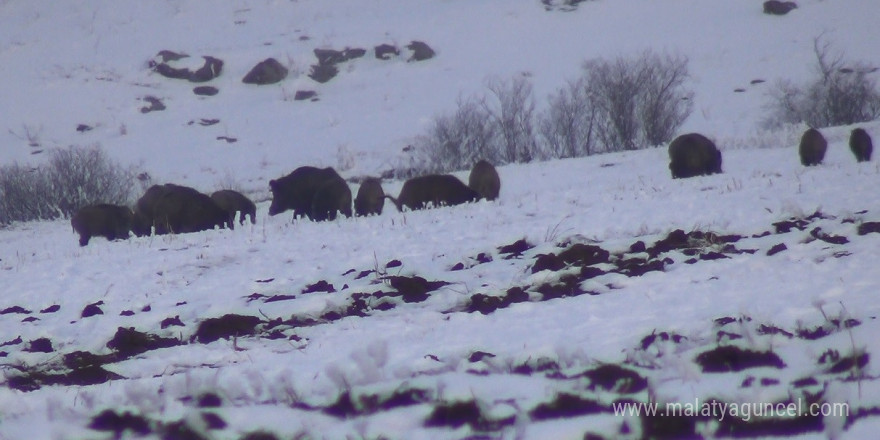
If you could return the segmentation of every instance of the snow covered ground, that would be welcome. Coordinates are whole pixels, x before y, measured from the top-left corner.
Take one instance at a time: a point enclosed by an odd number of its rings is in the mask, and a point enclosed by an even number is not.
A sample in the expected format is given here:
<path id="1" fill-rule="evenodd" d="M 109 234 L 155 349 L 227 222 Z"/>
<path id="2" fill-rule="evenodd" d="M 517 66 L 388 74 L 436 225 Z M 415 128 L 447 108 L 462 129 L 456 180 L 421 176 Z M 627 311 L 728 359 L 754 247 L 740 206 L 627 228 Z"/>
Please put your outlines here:
<path id="1" fill-rule="evenodd" d="M 851 126 L 823 129 L 830 146 L 824 165 L 807 169 L 798 164 L 796 146 L 802 126 L 772 133 L 759 129 L 767 89 L 776 78 L 805 79 L 812 75 L 813 39 L 823 32 L 851 58 L 879 66 L 875 2 L 805 1 L 785 18 L 763 15 L 758 2 L 645 1 L 585 2 L 572 12 L 546 11 L 538 1 L 421 2 L 391 1 L 257 1 L 208 6 L 195 2 L 0 1 L 1 163 L 39 163 L 49 148 L 98 144 L 119 161 L 138 164 L 158 182 L 171 181 L 210 190 L 231 179 L 257 199 L 267 198 L 267 182 L 302 165 L 336 166 L 345 177 L 377 173 L 397 165 L 401 150 L 436 114 L 450 110 L 459 96 L 482 91 L 485 78 L 528 72 L 540 99 L 576 75 L 582 60 L 657 49 L 689 57 L 696 106 L 683 131 L 700 131 L 716 139 L 724 154 L 724 174 L 672 181 L 664 148 L 498 168 L 503 185 L 499 201 L 400 214 L 389 205 L 381 216 L 316 223 L 267 214 L 268 202 L 259 203 L 257 224 L 194 234 L 93 242 L 80 248 L 67 220 L 16 224 L 0 231 L 0 438 L 182 438 L 238 439 L 260 430 L 282 438 L 584 438 L 586 432 L 613 438 L 797 434 L 805 438 L 872 438 L 877 429 L 880 398 L 876 368 L 878 234 L 857 232 L 880 218 L 876 189 L 880 165 L 855 162 L 846 144 Z M 846 404 L 849 416 L 756 418 L 703 416 L 681 419 L 614 415 L 612 403 L 692 401 L 744 404 L 764 402 Z M 320 86 L 306 76 L 314 48 L 366 47 L 421 39 L 437 50 L 437 57 L 421 63 L 356 59 L 334 80 Z M 161 78 L 146 67 L 150 58 L 162 48 L 219 57 L 226 62 L 217 97 L 196 97 L 190 84 Z M 239 82 L 252 65 L 271 55 L 288 64 L 294 75 L 278 85 L 260 88 Z M 563 259 L 561 270 L 534 270 L 577 243 L 611 252 L 592 265 Z M 722 347 L 749 349 L 725 360 L 730 372 L 712 372 L 707 360 Z M 145 95 L 162 97 L 168 109 L 142 115 Z M 304 88 L 319 91 L 319 101 L 293 101 L 289 96 Z M 499 248 L 525 239 L 518 256 Z M 396 195 L 402 182 L 385 181 L 385 192 Z M 862 125 L 877 139 L 880 123 Z M 674 243 L 676 228 L 686 233 L 686 243 Z M 221 122 L 204 128 L 197 121 L 213 118 Z M 95 128 L 79 134 L 77 123 Z"/>

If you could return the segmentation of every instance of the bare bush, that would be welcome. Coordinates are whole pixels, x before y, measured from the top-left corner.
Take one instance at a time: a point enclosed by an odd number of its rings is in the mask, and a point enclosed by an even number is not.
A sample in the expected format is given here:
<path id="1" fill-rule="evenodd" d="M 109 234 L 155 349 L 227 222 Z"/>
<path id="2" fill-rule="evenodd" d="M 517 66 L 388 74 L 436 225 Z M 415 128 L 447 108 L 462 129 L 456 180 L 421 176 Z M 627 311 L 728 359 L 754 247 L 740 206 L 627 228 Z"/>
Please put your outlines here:
<path id="1" fill-rule="evenodd" d="M 16 164 L 0 167 L 0 225 L 7 225 L 17 221 L 29 221 L 41 219 L 53 219 L 61 215 L 52 202 L 51 198 L 47 197 L 51 190 L 51 185 L 44 169 L 24 166 Z"/>
<path id="2" fill-rule="evenodd" d="M 480 158 L 497 165 L 514 162 L 526 162 L 554 157 L 574 157 L 604 152 L 637 149 L 669 142 L 692 110 L 692 93 L 684 89 L 684 82 L 688 77 L 687 58 L 657 55 L 649 51 L 636 58 L 619 58 L 612 61 L 596 60 L 585 63 L 582 77 L 568 83 L 549 98 L 547 110 L 538 115 L 533 94 L 533 87 L 527 75 L 520 75 L 508 80 L 490 79 L 487 83 L 488 94 L 460 101 L 454 114 L 435 117 L 427 133 L 416 138 L 408 162 L 408 171 L 443 172 L 470 168 Z"/>
<path id="3" fill-rule="evenodd" d="M 639 124 L 637 117 L 637 98 L 641 80 L 635 67 L 632 63 L 621 57 L 613 61 L 599 60 L 588 61 L 584 66 L 591 102 L 599 109 L 599 119 L 597 127 L 597 133 L 601 142 L 608 151 L 627 150 L 633 150 L 637 147 Z"/>
<path id="4" fill-rule="evenodd" d="M 548 108 L 539 119 L 539 132 L 549 155 L 558 158 L 567 158 L 592 155 L 596 152 L 594 143 L 595 133 L 595 125 L 597 114 L 596 107 L 591 104 L 584 77 L 576 81 L 569 81 L 566 86 L 549 97 Z"/>
<path id="5" fill-rule="evenodd" d="M 54 150 L 51 154 L 48 163 L 38 167 L 26 167 L 16 164 L 0 168 L 0 224 L 7 224 L 17 221 L 29 221 L 41 219 L 53 219 L 62 216 L 69 216 L 82 206 L 99 203 L 128 204 L 131 200 L 137 174 L 133 168 L 125 168 L 108 158 L 100 147 L 95 146 L 86 148 L 76 147 Z"/>
<path id="6" fill-rule="evenodd" d="M 637 58 L 619 58 L 610 61 L 601 59 L 588 61 L 583 65 L 590 103 L 598 109 L 596 130 L 599 140 L 606 151 L 632 150 L 667 143 L 692 111 L 692 93 L 684 89 L 684 81 L 688 78 L 687 59 L 670 55 L 660 56 L 648 51 Z"/>
<path id="7" fill-rule="evenodd" d="M 693 92 L 684 89 L 684 82 L 689 76 L 687 67 L 688 61 L 685 57 L 661 56 L 648 52 L 639 59 L 642 80 L 641 94 L 638 104 L 638 114 L 642 122 L 643 137 L 648 146 L 653 146 L 663 144 L 671 140 L 692 111 L 693 107 Z"/>
<path id="8" fill-rule="evenodd" d="M 488 96 L 476 96 L 459 100 L 454 113 L 435 117 L 427 132 L 415 138 L 413 160 L 414 167 L 422 172 L 445 172 L 470 168 L 477 160 L 484 159 L 494 164 L 517 162 L 528 162 L 540 157 L 539 146 L 535 133 L 535 105 L 531 83 L 523 75 L 510 80 L 491 79 L 487 82 Z"/>
<path id="9" fill-rule="evenodd" d="M 863 63 L 846 61 L 842 53 L 831 53 L 831 44 L 819 37 L 814 40 L 814 53 L 816 57 L 816 77 L 806 85 L 797 85 L 785 80 L 778 81 L 775 88 L 769 92 L 769 114 L 764 122 L 765 126 L 774 128 L 787 124 L 805 123 L 810 126 L 818 128 L 864 122 L 880 118 L 880 91 L 877 87 L 876 81 L 869 76 L 875 69 Z"/>
<path id="10" fill-rule="evenodd" d="M 501 158 L 495 142 L 497 127 L 492 117 L 486 109 L 485 101 L 481 98 L 459 99 L 457 109 L 453 114 L 436 117 L 429 128 L 428 133 L 417 138 L 415 144 L 419 154 L 416 167 L 428 172 L 441 172 L 469 168 L 473 163 L 482 158 L 495 162 Z"/>
<path id="11" fill-rule="evenodd" d="M 496 142 L 497 148 L 500 155 L 500 163 L 519 162 L 529 162 L 539 157 L 538 145 L 535 134 L 535 106 L 532 83 L 524 76 L 519 76 L 507 81 L 496 78 L 489 81 L 488 88 L 494 100 L 490 101 L 483 101 L 486 112 L 490 115 L 499 138 Z"/>
<path id="12" fill-rule="evenodd" d="M 72 147 L 54 150 L 51 154 L 49 161 L 48 175 L 51 184 L 53 197 L 57 200 L 57 208 L 66 216 L 72 215 L 79 207 L 97 203 L 126 204 L 130 202 L 136 173 L 132 168 L 125 168 L 110 159 L 100 147 Z"/>

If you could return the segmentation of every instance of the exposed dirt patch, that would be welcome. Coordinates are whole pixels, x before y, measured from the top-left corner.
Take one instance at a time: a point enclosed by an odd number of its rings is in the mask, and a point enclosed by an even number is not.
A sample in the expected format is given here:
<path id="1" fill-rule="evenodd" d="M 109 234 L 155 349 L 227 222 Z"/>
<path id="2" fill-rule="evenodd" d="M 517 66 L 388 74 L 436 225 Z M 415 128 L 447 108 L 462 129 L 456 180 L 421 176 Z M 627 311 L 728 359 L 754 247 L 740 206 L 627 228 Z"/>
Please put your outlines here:
<path id="1" fill-rule="evenodd" d="M 648 384 L 647 379 L 631 369 L 626 368 L 613 364 L 605 364 L 587 371 L 578 376 L 587 377 L 590 381 L 589 389 L 593 390 L 598 389 L 623 394 L 637 393 L 647 388 Z"/>
<path id="2" fill-rule="evenodd" d="M 124 357 L 130 357 L 148 351 L 176 346 L 183 343 L 175 338 L 163 338 L 158 336 L 137 331 L 132 328 L 127 328 L 119 327 L 113 338 L 107 343 L 107 347 L 115 351 L 120 355 Z"/>
<path id="3" fill-rule="evenodd" d="M 321 292 L 332 293 L 337 291 L 334 286 L 325 280 L 321 280 L 317 282 L 306 286 L 302 291 L 305 295 L 306 293 Z"/>
<path id="4" fill-rule="evenodd" d="M 780 357 L 774 353 L 770 351 L 761 352 L 744 349 L 734 346 L 722 346 L 711 350 L 704 352 L 697 356 L 696 361 L 702 368 L 702 372 L 713 373 L 736 372 L 751 368 L 762 367 L 772 367 L 780 369 L 786 366 Z"/>
<path id="5" fill-rule="evenodd" d="M 582 397 L 578 395 L 569 393 L 560 393 L 551 401 L 546 403 L 542 403 L 532 409 L 529 413 L 532 419 L 538 421 L 565 418 L 571 418 L 591 414 L 595 414 L 611 412 L 609 408 L 595 400 Z"/>
<path id="6" fill-rule="evenodd" d="M 431 413 L 426 419 L 424 423 L 428 427 L 444 427 L 457 428 L 467 425 L 473 429 L 479 431 L 496 431 L 505 426 L 509 426 L 513 424 L 515 420 L 513 416 L 501 419 L 493 419 L 486 416 L 476 401 L 473 400 L 469 401 L 443 402 L 437 404 Z"/>
<path id="7" fill-rule="evenodd" d="M 29 314 L 32 312 L 19 306 L 13 306 L 2 310 L 0 310 L 0 315 L 11 314 Z"/>
<path id="8" fill-rule="evenodd" d="M 502 296 L 490 296 L 482 294 L 476 294 L 471 296 L 470 301 L 465 310 L 468 312 L 478 312 L 486 315 L 493 312 L 498 309 L 507 307 L 514 303 L 530 301 L 530 296 L 521 287 L 515 287 L 510 289 Z"/>
<path id="9" fill-rule="evenodd" d="M 101 384 L 113 380 L 123 379 L 123 377 L 115 373 L 107 371 L 100 366 L 89 366 L 65 372 L 53 373 L 33 370 L 26 370 L 24 374 L 12 376 L 7 378 L 7 386 L 12 389 L 23 391 L 33 391 L 45 386 L 57 385 L 68 386 L 80 386 Z"/>
<path id="10" fill-rule="evenodd" d="M 320 410 L 326 414 L 342 418 L 372 414 L 401 407 L 410 406 L 428 402 L 432 393 L 428 390 L 417 388 L 401 388 L 389 394 L 366 394 L 355 397 L 348 391 L 342 393 L 334 403 Z"/>
<path id="11" fill-rule="evenodd" d="M 505 259 L 511 259 L 521 257 L 523 253 L 534 247 L 534 245 L 530 244 L 523 239 L 520 239 L 513 243 L 499 247 L 498 250 L 499 254 L 508 254 L 503 257 Z"/>
<path id="12" fill-rule="evenodd" d="M 218 318 L 210 318 L 205 320 L 200 323 L 192 339 L 204 344 L 212 342 L 222 338 L 226 339 L 243 336 L 252 335 L 256 333 L 256 328 L 262 321 L 261 319 L 253 316 L 249 316 L 233 314 L 228 314 Z"/>
<path id="13" fill-rule="evenodd" d="M 91 429 L 99 431 L 108 431 L 114 433 L 114 438 L 121 438 L 123 433 L 130 431 L 135 434 L 143 436 L 152 433 L 149 420 L 139 415 L 135 415 L 127 411 L 121 414 L 109 409 L 103 411 L 93 418 L 91 422 L 88 426 Z"/>
<path id="14" fill-rule="evenodd" d="M 857 229 L 858 235 L 865 235 L 871 233 L 880 233 L 880 222 L 864 222 L 859 225 Z"/>
<path id="15" fill-rule="evenodd" d="M 389 283 L 402 297 L 404 302 L 408 303 L 421 302 L 428 299 L 429 293 L 449 284 L 449 283 L 441 281 L 429 281 L 419 276 L 386 276 L 385 278 Z"/>

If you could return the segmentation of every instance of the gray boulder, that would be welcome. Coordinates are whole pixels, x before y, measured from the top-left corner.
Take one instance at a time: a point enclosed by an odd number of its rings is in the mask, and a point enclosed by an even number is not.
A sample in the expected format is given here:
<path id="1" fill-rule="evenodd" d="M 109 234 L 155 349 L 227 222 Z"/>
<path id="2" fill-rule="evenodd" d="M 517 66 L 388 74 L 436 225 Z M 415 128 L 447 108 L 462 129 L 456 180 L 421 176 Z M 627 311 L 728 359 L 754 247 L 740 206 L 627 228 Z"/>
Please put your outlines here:
<path id="1" fill-rule="evenodd" d="M 764 2 L 763 7 L 763 13 L 771 15 L 784 15 L 788 13 L 792 10 L 797 8 L 797 3 L 790 1 L 769 0 Z"/>
<path id="2" fill-rule="evenodd" d="M 247 84 L 264 85 L 274 84 L 286 79 L 289 70 L 274 58 L 269 58 L 259 63 L 248 72 L 242 80 L 242 82 Z"/>

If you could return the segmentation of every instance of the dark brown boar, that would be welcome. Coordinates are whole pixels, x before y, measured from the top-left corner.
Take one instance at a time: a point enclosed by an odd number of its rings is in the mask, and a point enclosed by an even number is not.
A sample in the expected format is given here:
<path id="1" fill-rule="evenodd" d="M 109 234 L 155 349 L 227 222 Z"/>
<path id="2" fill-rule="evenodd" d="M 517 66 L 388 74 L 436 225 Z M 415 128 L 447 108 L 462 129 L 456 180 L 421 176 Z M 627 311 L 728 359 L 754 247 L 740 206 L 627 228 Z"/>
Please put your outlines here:
<path id="1" fill-rule="evenodd" d="M 292 209 L 294 217 L 306 216 L 313 220 L 329 217 L 333 205 L 346 216 L 351 216 L 351 192 L 344 180 L 333 168 L 328 167 L 323 169 L 309 166 L 302 166 L 285 176 L 269 182 L 273 197 L 269 210 L 270 217 Z M 345 209 L 346 197 L 349 206 Z M 317 213 L 313 212 L 315 208 L 319 209 Z M 323 199 L 316 201 L 316 196 Z"/>
<path id="2" fill-rule="evenodd" d="M 227 189 L 217 191 L 211 194 L 211 199 L 219 206 L 232 216 L 234 222 L 236 214 L 240 213 L 239 223 L 243 225 L 248 216 L 252 224 L 255 224 L 256 205 L 248 198 L 242 194 L 236 191 Z"/>
<path id="3" fill-rule="evenodd" d="M 234 229 L 234 223 L 229 213 L 222 208 L 208 196 L 192 188 L 171 183 L 163 185 L 155 185 L 149 188 L 138 201 L 135 216 L 137 228 L 136 234 L 149 234 L 150 227 L 154 228 L 157 235 L 172 233 L 188 233 L 212 229 L 216 227 Z"/>
<path id="4" fill-rule="evenodd" d="M 356 216 L 381 215 L 384 206 L 385 196 L 384 192 L 382 188 L 380 179 L 373 177 L 363 179 L 359 188 L 354 202 L 355 212 Z"/>
<path id="5" fill-rule="evenodd" d="M 80 208 L 71 218 L 71 225 L 73 229 L 80 237 L 79 242 L 80 246 L 86 246 L 91 237 L 98 236 L 104 237 L 108 240 L 127 239 L 131 228 L 133 215 L 131 210 L 127 207 L 110 204 L 96 204 Z"/>
<path id="6" fill-rule="evenodd" d="M 155 209 L 157 202 L 169 191 L 164 185 L 153 185 L 145 191 L 145 192 L 138 200 L 135 207 L 134 216 L 134 233 L 139 236 L 150 235 L 154 225 Z"/>
<path id="7" fill-rule="evenodd" d="M 799 147 L 799 154 L 801 162 L 804 166 L 813 166 L 821 164 L 824 158 L 827 148 L 827 142 L 823 135 L 816 129 L 810 127 L 802 136 Z"/>
<path id="8" fill-rule="evenodd" d="M 320 221 L 335 220 L 339 212 L 346 217 L 352 217 L 352 200 L 351 191 L 346 182 L 341 177 L 337 179 L 329 179 L 316 189 L 313 199 L 309 218 L 314 221 Z"/>
<path id="9" fill-rule="evenodd" d="M 447 205 L 457 205 L 478 200 L 481 196 L 453 175 L 427 175 L 409 179 L 404 184 L 397 198 L 386 195 L 396 206 L 399 211 L 403 211 L 404 207 L 413 210 L 423 209 L 431 205 L 435 207 Z"/>
<path id="10" fill-rule="evenodd" d="M 849 142 L 850 148 L 856 158 L 857 162 L 863 162 L 870 161 L 873 149 L 871 136 L 862 128 L 856 128 L 852 130 Z"/>
<path id="11" fill-rule="evenodd" d="M 138 236 L 146 236 L 151 235 L 156 224 L 156 208 L 162 199 L 171 190 L 165 185 L 153 185 L 147 189 L 143 195 L 138 200 L 135 207 L 133 219 L 133 232 Z M 167 226 L 156 232 L 158 234 L 167 233 Z"/>
<path id="12" fill-rule="evenodd" d="M 494 166 L 485 160 L 480 160 L 475 164 L 470 173 L 468 186 L 479 194 L 481 197 L 491 201 L 496 199 L 499 194 L 501 185 L 499 176 Z"/>
<path id="13" fill-rule="evenodd" d="M 713 142 L 702 134 L 696 133 L 690 133 L 679 136 L 670 143 L 668 150 L 670 161 L 669 168 L 673 178 L 687 178 L 702 175 L 709 175 L 722 172 L 722 155 Z"/>

